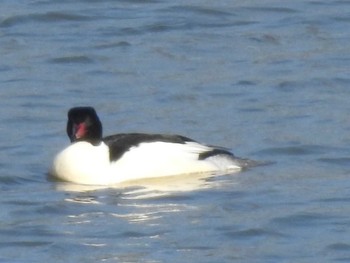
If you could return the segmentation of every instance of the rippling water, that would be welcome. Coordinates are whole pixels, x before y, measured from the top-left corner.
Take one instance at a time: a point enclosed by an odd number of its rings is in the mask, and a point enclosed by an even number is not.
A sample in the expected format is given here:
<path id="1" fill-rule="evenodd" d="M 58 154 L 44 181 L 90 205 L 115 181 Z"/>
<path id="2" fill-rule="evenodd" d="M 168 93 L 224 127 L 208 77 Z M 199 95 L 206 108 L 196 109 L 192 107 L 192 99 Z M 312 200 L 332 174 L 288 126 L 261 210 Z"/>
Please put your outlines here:
<path id="1" fill-rule="evenodd" d="M 349 116 L 350 2 L 342 0 L 258 1 L 173 1 L 149 0 L 99 1 L 6 0 L 1 2 L 0 21 L 0 96 L 1 100 L 0 125 L 0 262 L 346 262 L 350 261 L 349 213 L 350 131 Z M 229 147 L 239 156 L 273 162 L 238 174 L 209 178 L 191 178 L 181 177 L 120 186 L 110 189 L 94 189 L 46 181 L 46 173 L 54 154 L 69 143 L 65 133 L 66 110 L 75 105 L 91 105 L 97 108 L 104 124 L 105 134 L 130 131 L 179 133 L 207 143 Z"/>

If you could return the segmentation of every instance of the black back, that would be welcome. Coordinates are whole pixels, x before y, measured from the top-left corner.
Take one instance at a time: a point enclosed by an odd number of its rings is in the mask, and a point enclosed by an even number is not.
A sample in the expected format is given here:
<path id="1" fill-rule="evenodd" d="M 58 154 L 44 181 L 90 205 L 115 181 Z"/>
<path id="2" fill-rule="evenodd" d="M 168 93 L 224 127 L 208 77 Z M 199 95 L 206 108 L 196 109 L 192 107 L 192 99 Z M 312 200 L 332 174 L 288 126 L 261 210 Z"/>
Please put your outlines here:
<path id="1" fill-rule="evenodd" d="M 187 142 L 196 142 L 188 137 L 186 137 L 179 135 L 153 134 L 135 133 L 124 133 L 105 137 L 103 140 L 110 148 L 110 160 L 115 161 L 122 157 L 124 153 L 128 151 L 130 148 L 138 146 L 140 143 L 155 142 L 159 141 L 164 142 L 184 144 Z M 218 148 L 216 147 L 211 150 L 199 154 L 198 159 L 201 160 L 217 155 L 225 155 L 234 156 L 232 153 L 224 149 Z"/>
<path id="2" fill-rule="evenodd" d="M 152 134 L 138 133 L 124 133 L 122 134 L 117 134 L 105 137 L 103 140 L 110 148 L 110 159 L 115 160 L 119 159 L 122 155 L 132 147 L 137 146 L 141 143 L 153 142 L 160 141 L 162 142 L 177 143 L 183 144 L 190 141 L 194 141 L 192 139 L 179 135 Z"/>

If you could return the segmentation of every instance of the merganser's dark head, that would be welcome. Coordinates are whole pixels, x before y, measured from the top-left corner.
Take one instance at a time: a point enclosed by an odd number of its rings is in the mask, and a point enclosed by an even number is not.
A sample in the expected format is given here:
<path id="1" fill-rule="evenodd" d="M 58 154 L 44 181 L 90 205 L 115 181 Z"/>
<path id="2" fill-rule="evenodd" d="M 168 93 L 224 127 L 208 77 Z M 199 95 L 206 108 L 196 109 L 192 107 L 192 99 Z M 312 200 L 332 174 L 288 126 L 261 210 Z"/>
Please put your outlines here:
<path id="1" fill-rule="evenodd" d="M 67 130 L 67 134 L 71 142 L 82 141 L 86 141 L 91 143 L 95 145 L 100 143 L 102 138 L 102 125 L 98 117 L 94 108 L 90 107 L 74 107 L 69 110 L 68 115 Z"/>

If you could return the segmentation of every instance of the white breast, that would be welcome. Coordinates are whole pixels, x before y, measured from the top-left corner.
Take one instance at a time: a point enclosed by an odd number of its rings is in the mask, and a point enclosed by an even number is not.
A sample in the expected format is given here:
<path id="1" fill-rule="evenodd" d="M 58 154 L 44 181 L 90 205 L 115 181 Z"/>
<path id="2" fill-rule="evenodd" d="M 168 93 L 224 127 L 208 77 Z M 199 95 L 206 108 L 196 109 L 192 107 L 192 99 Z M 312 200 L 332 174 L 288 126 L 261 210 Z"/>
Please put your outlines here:
<path id="1" fill-rule="evenodd" d="M 103 144 L 95 146 L 87 142 L 76 142 L 66 148 L 57 155 L 54 161 L 52 169 L 52 175 L 60 180 L 83 184 L 92 184 L 103 185 L 108 184 L 110 179 L 108 178 L 109 172 L 109 151 L 107 146 Z"/>

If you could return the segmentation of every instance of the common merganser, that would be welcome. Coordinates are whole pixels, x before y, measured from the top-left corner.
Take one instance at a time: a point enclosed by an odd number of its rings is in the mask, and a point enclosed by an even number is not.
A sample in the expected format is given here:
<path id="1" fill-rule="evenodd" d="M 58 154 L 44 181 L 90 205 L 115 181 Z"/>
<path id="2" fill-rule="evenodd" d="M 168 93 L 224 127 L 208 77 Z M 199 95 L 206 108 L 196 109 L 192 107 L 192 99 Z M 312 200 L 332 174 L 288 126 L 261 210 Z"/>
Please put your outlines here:
<path id="1" fill-rule="evenodd" d="M 120 183 L 125 181 L 178 175 L 206 173 L 214 174 L 218 173 L 222 174 L 240 171 L 251 164 L 250 160 L 238 158 L 226 149 L 201 144 L 189 138 L 179 135 L 132 133 L 125 133 L 102 137 L 102 124 L 93 107 L 76 107 L 69 110 L 68 114 L 67 131 L 71 144 L 55 157 L 51 170 L 50 175 L 59 180 L 80 184 L 93 185 L 111 185 Z"/>

